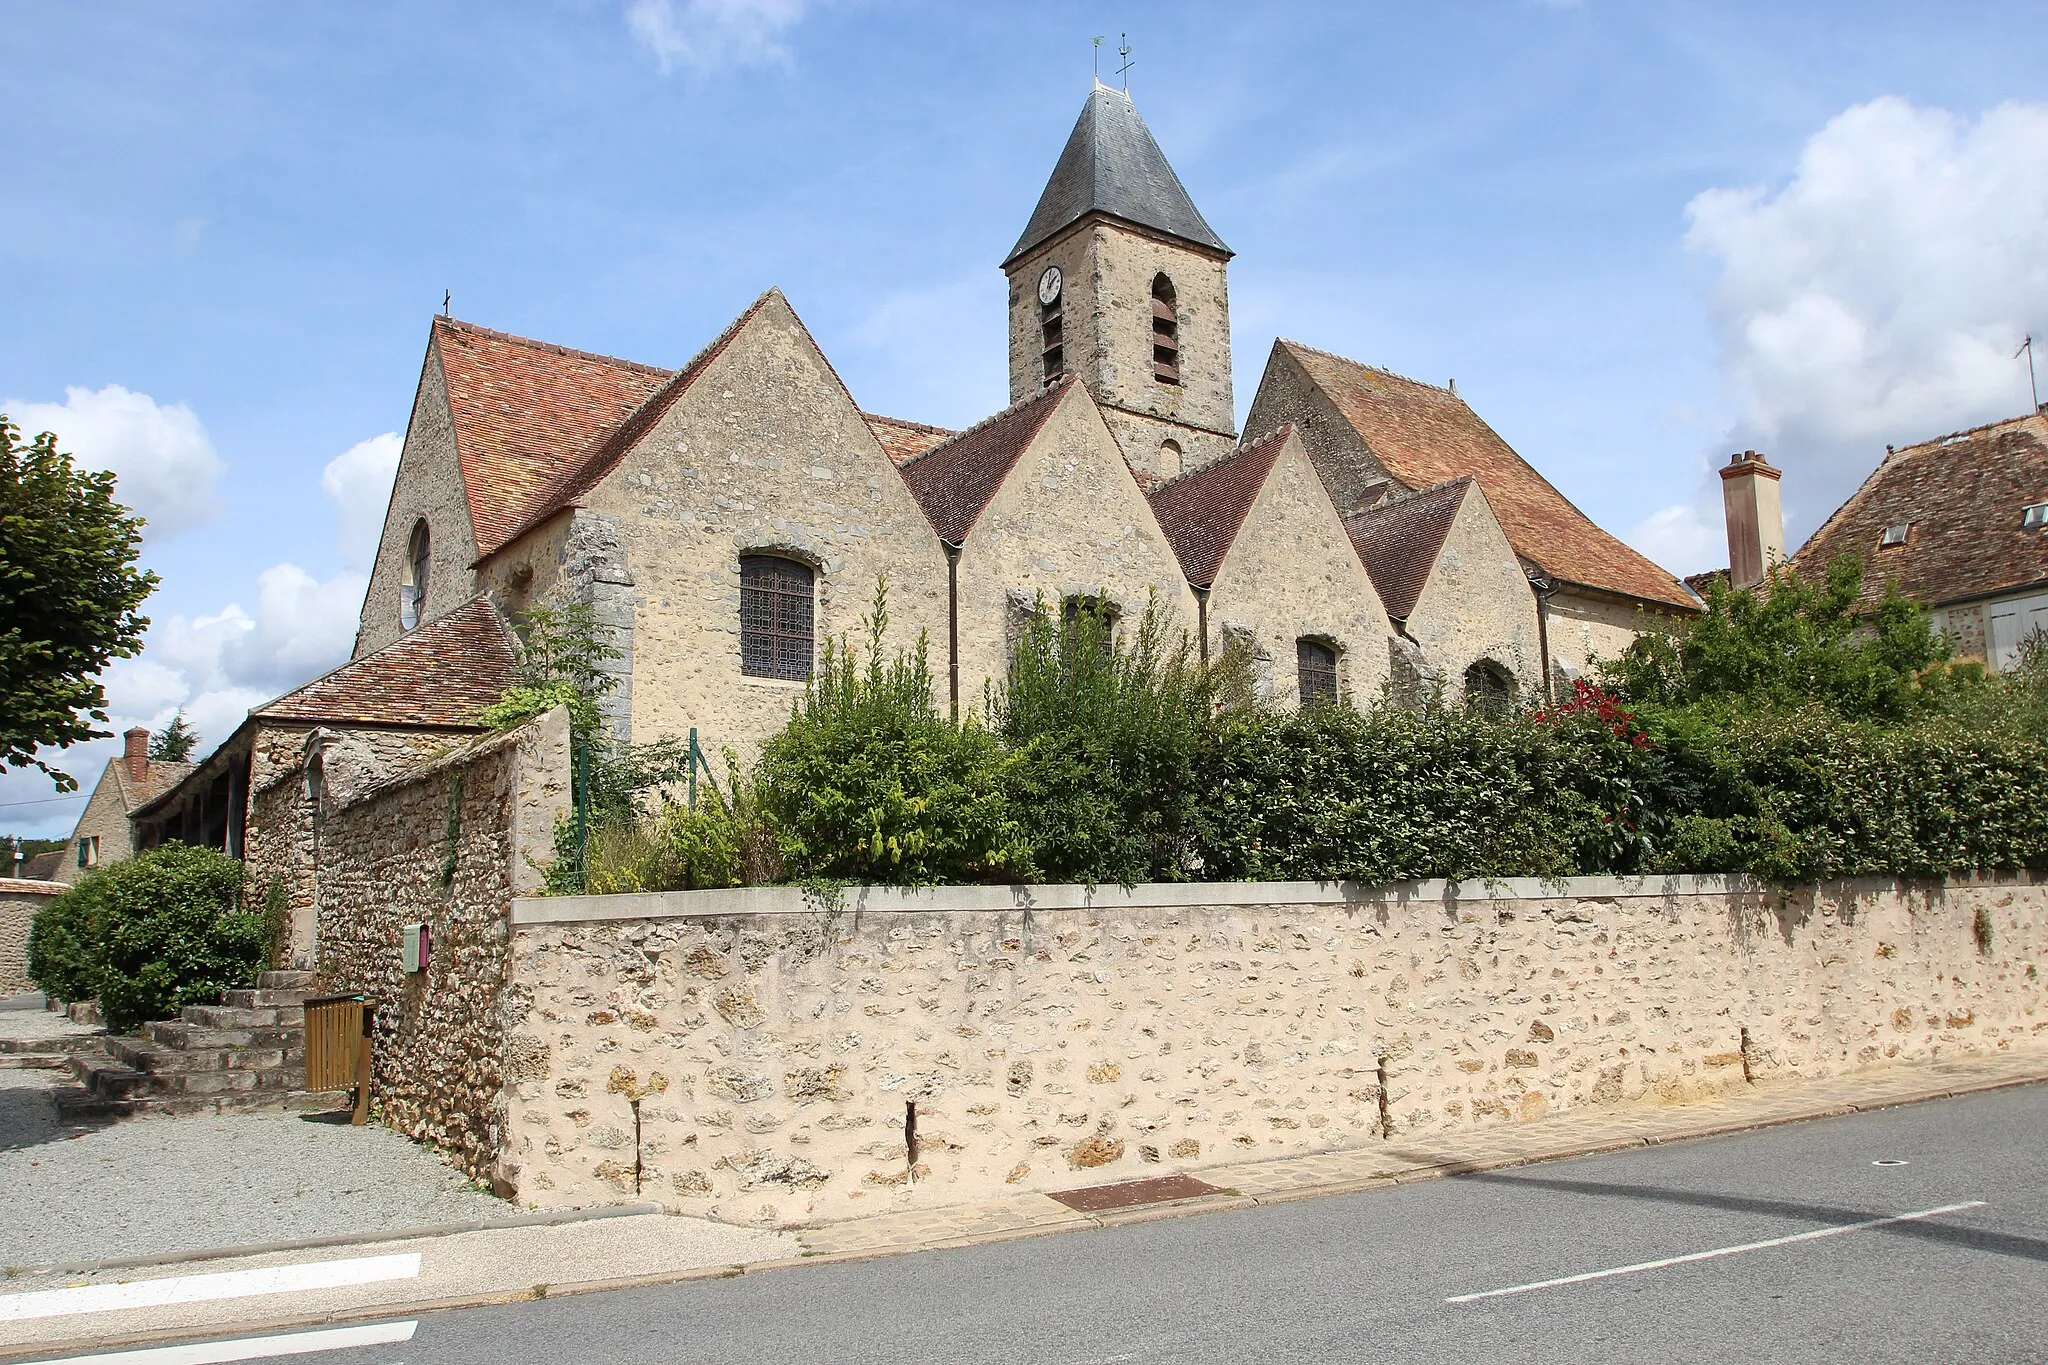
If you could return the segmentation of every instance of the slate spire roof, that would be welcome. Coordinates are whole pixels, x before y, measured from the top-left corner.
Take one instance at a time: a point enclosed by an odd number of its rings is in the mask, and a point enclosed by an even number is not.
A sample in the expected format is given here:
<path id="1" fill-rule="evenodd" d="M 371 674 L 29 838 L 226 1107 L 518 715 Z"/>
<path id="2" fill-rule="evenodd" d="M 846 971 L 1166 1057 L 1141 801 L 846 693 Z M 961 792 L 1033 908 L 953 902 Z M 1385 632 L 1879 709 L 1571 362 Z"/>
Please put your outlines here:
<path id="1" fill-rule="evenodd" d="M 1022 235 L 1004 262 L 1004 266 L 1089 214 L 1101 213 L 1230 255 L 1229 249 L 1202 217 L 1126 93 L 1096 83 Z"/>

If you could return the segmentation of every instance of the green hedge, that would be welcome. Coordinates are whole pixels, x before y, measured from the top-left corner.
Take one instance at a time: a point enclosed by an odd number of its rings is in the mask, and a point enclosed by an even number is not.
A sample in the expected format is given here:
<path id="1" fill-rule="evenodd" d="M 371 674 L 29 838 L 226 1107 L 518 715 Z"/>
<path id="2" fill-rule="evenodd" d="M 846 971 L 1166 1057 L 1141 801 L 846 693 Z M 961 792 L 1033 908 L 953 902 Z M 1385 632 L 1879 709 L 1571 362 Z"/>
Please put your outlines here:
<path id="1" fill-rule="evenodd" d="M 1540 713 L 1502 723 L 1451 713 L 1327 710 L 1302 715 L 1253 717 L 1222 728 L 1212 752 L 1196 850 L 1204 875 L 1217 878 L 1398 880 L 1604 873 L 1747 873 L 1784 881 L 1865 875 L 1938 876 L 1985 870 L 2048 870 L 2048 745 L 2031 735 L 1974 731 L 1940 718 L 1893 729 L 1848 720 L 1816 708 L 1753 717 L 1685 712 L 1622 720 L 1622 732 L 1586 712 Z"/>
<path id="2" fill-rule="evenodd" d="M 103 1018 L 112 1031 L 129 1033 L 150 1020 L 175 1017 L 185 1005 L 217 1003 L 226 989 L 250 986 L 263 966 L 274 928 L 262 911 L 243 908 L 243 863 L 218 851 L 173 844 L 103 867 L 87 876 L 34 919 L 29 946 L 29 977 L 46 993 L 62 1001 L 98 997 Z"/>

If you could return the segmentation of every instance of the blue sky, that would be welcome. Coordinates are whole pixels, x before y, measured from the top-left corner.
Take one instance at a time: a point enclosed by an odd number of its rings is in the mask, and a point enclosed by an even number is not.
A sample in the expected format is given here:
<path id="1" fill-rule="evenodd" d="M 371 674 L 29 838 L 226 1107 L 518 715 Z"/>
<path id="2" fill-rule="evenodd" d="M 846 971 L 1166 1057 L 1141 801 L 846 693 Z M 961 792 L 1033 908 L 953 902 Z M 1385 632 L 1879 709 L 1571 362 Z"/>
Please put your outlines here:
<path id="1" fill-rule="evenodd" d="M 1005 403 L 1001 259 L 1025 220 L 1089 87 L 1092 35 L 1130 33 L 1132 95 L 1206 216 L 1230 244 L 1240 412 L 1276 334 L 1459 388 L 1482 415 L 1596 519 L 1682 573 L 1723 558 L 1710 461 L 1755 444 L 1785 467 L 1789 531 L 1803 536 L 1894 443 L 2025 410 L 2019 334 L 2048 328 L 2048 31 L 2035 4 L 1578 3 L 977 5 L 836 0 L 593 0 L 556 4 L 83 4 L 11 0 L 0 45 L 10 76 L 0 150 L 12 193 L 0 227 L 0 402 L 121 477 L 153 522 L 146 559 L 164 575 L 148 654 L 109 674 L 117 722 L 157 723 L 183 703 L 213 741 L 250 705 L 345 656 L 367 556 L 433 312 L 450 289 L 458 317 L 576 347 L 678 365 L 769 284 L 781 284 L 865 407 L 958 426 Z M 76 805 L 8 806 L 0 828 L 67 829 Z M 46 796 L 42 778 L 0 777 L 0 802 Z M 105 745 L 64 757 L 90 780 Z"/>

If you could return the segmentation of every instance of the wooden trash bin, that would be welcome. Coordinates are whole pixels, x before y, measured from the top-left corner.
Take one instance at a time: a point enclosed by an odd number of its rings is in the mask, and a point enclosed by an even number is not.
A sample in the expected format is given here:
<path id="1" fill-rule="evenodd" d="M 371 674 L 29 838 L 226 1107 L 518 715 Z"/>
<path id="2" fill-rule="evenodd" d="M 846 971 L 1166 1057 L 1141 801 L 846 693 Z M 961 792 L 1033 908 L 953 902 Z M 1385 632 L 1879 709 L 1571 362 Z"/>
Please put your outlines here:
<path id="1" fill-rule="evenodd" d="M 306 1090 L 318 1092 L 354 1086 L 355 1096 L 352 1123 L 360 1126 L 367 1121 L 370 1090 L 371 1048 L 375 1002 L 360 994 L 312 998 L 304 1002 L 305 1029 Z"/>

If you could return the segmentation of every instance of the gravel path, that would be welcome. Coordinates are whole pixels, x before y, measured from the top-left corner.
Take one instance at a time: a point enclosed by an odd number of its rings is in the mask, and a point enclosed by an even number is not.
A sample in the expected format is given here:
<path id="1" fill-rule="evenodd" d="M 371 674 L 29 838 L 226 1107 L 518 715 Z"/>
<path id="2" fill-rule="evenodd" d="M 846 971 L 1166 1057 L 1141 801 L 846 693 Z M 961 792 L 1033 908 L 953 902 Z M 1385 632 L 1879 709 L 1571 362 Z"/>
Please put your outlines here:
<path id="1" fill-rule="evenodd" d="M 62 1126 L 48 1093 L 67 1073 L 0 1070 L 0 1266 L 22 1267 L 229 1247 L 332 1234 L 386 1232 L 499 1218 L 512 1210 L 422 1148 L 373 1124 L 359 1128 L 282 1113 L 137 1118 L 90 1130 Z"/>

